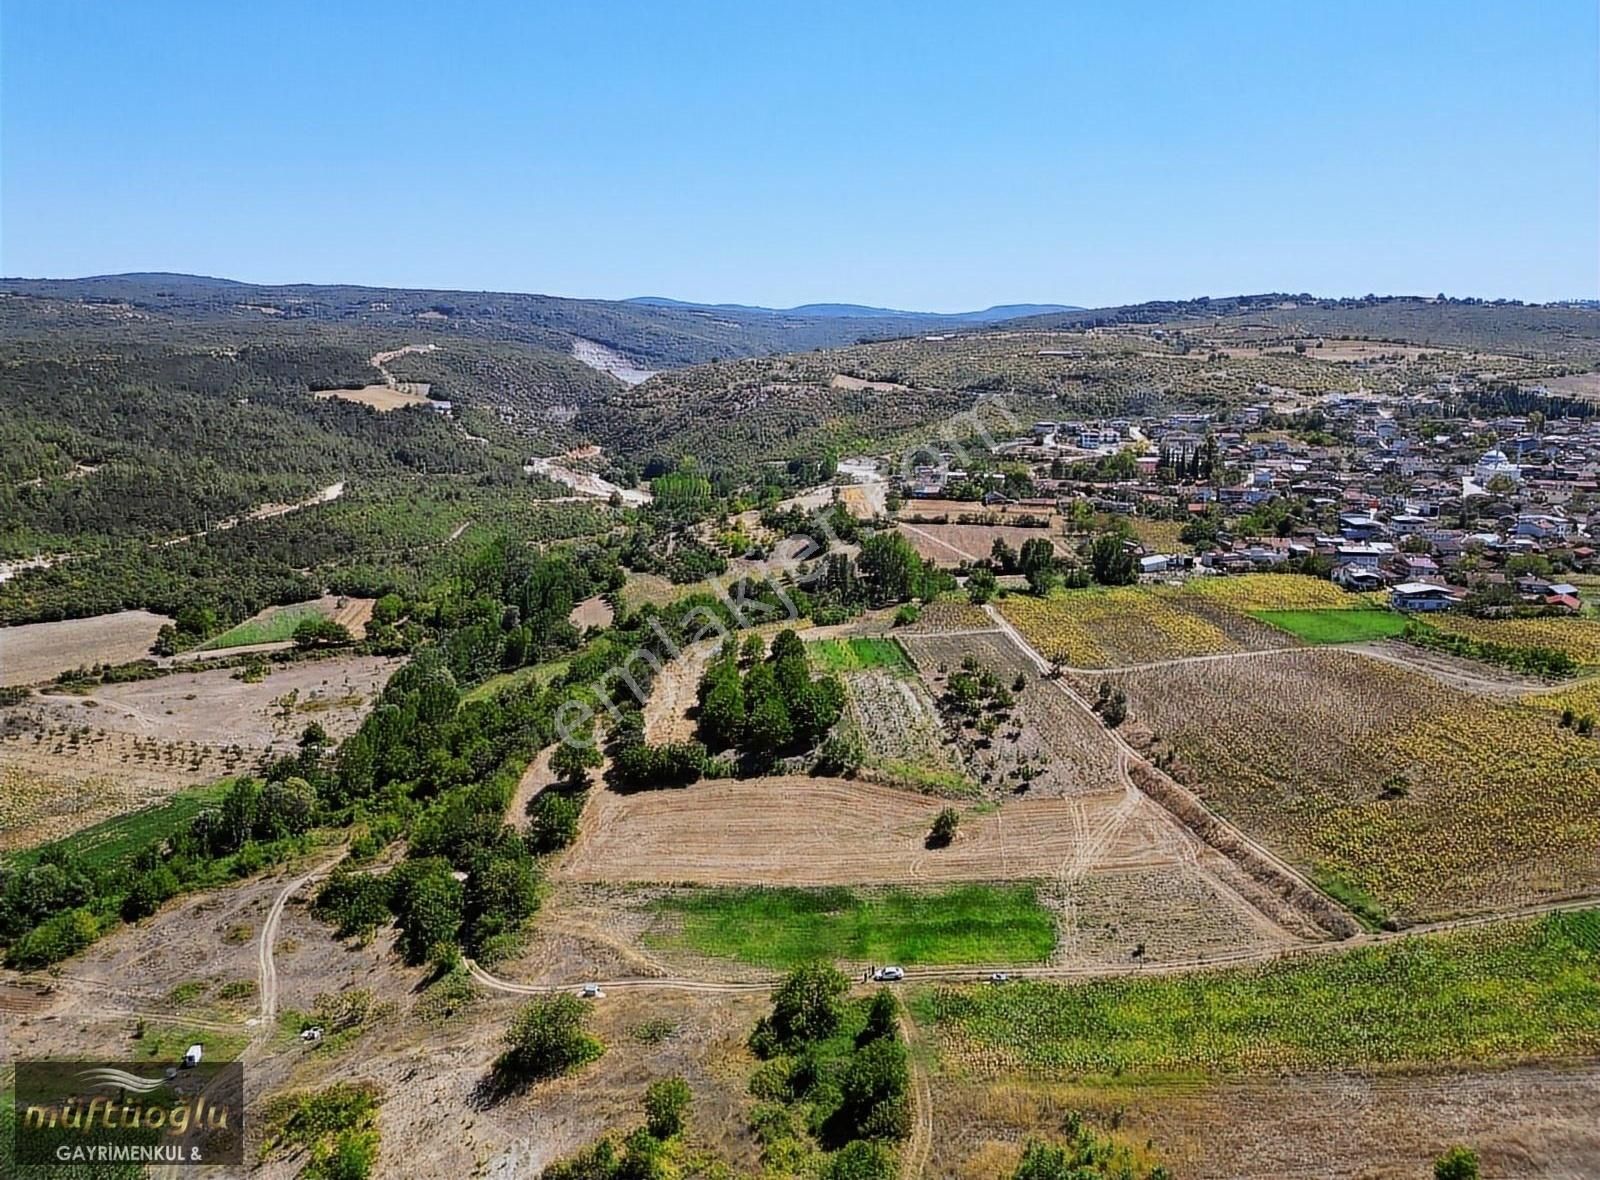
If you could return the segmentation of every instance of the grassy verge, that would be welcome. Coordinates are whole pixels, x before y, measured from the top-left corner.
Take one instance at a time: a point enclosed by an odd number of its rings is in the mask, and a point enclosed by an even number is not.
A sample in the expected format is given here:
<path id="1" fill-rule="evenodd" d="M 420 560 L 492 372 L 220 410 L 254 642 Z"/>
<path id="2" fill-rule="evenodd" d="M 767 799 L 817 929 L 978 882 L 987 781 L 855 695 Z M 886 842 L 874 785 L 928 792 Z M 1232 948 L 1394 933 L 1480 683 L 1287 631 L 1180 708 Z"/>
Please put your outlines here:
<path id="1" fill-rule="evenodd" d="M 1406 619 L 1395 612 L 1375 609 L 1331 609 L 1327 610 L 1261 610 L 1249 612 L 1255 617 L 1312 644 L 1323 644 L 1357 642 L 1398 636 L 1405 631 Z"/>
<path id="2" fill-rule="evenodd" d="M 1449 1063 L 1486 1063 L 1592 1056 L 1600 1047 L 1600 910 L 1518 921 L 1253 967 L 1160 977 L 1127 978 L 1075 985 L 1023 982 L 1000 988 L 936 988 L 919 993 L 913 1003 L 920 1017 L 938 1026 L 948 1066 L 1002 1071 L 1016 1069 L 1051 1076 L 1174 1076 Z"/>
<path id="3" fill-rule="evenodd" d="M 210 1029 L 196 1029 L 177 1024 L 150 1022 L 133 1042 L 129 1056 L 135 1060 L 175 1065 L 181 1060 L 190 1045 L 198 1043 L 203 1046 L 205 1061 L 231 1061 L 237 1058 L 249 1044 L 250 1036 L 246 1033 L 225 1033 Z"/>
<path id="4" fill-rule="evenodd" d="M 1377 931 L 1390 916 L 1386 909 L 1366 890 L 1340 876 L 1321 870 L 1314 872 L 1314 883 L 1331 897 L 1349 909 L 1369 931 Z"/>
<path id="5" fill-rule="evenodd" d="M 541 687 L 548 685 L 566 672 L 569 665 L 565 660 L 543 663 L 493 676 L 465 692 L 462 697 L 462 704 L 488 698 L 508 689 L 527 683 L 534 683 Z"/>
<path id="6" fill-rule="evenodd" d="M 151 807 L 109 819 L 54 842 L 48 847 L 62 851 L 74 866 L 86 872 L 93 872 L 110 867 L 131 857 L 149 844 L 185 827 L 204 808 L 218 805 L 233 783 L 231 779 L 183 791 Z M 6 865 L 22 870 L 37 862 L 42 847 L 12 853 L 3 860 Z"/>
<path id="7" fill-rule="evenodd" d="M 910 672 L 910 663 L 898 642 L 891 638 L 854 637 L 847 639 L 816 640 L 807 644 L 807 650 L 814 664 L 821 670 L 834 673 L 876 668 L 899 672 Z"/>
<path id="8" fill-rule="evenodd" d="M 1039 903 L 1032 885 L 966 885 L 944 889 L 916 890 L 896 888 L 878 890 L 774 888 L 706 889 L 675 895 L 656 903 L 658 911 L 679 919 L 673 932 L 647 937 L 649 944 L 784 970 L 817 959 L 852 962 L 914 964 L 1025 963 L 1045 961 L 1055 946 L 1054 916 Z"/>
<path id="9" fill-rule="evenodd" d="M 975 798 L 980 792 L 980 787 L 965 774 L 948 766 L 888 758 L 880 759 L 870 757 L 866 763 L 874 779 L 926 793 L 956 798 Z"/>
<path id="10" fill-rule="evenodd" d="M 220 650 L 236 647 L 288 641 L 293 638 L 296 627 L 306 619 L 321 617 L 323 612 L 315 602 L 278 607 L 266 616 L 247 620 L 201 645 L 201 650 Z"/>

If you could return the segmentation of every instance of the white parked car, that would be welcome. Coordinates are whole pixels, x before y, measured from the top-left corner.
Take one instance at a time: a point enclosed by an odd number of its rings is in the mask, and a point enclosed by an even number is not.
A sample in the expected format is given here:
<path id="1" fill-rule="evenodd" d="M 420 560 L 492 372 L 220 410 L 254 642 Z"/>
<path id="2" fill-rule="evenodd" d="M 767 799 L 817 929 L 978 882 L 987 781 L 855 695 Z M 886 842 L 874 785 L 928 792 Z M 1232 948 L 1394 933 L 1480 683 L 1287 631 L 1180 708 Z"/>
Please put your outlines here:
<path id="1" fill-rule="evenodd" d="M 876 970 L 873 975 L 874 980 L 884 982 L 895 982 L 902 981 L 905 977 L 905 970 L 898 966 L 885 966 Z"/>
<path id="2" fill-rule="evenodd" d="M 994 972 L 989 977 L 990 984 L 1003 984 L 1008 982 L 1010 977 L 1007 972 Z"/>
<path id="3" fill-rule="evenodd" d="M 589 999 L 594 999 L 603 998 L 605 994 L 598 984 L 594 983 L 584 984 L 580 994 L 582 998 Z"/>

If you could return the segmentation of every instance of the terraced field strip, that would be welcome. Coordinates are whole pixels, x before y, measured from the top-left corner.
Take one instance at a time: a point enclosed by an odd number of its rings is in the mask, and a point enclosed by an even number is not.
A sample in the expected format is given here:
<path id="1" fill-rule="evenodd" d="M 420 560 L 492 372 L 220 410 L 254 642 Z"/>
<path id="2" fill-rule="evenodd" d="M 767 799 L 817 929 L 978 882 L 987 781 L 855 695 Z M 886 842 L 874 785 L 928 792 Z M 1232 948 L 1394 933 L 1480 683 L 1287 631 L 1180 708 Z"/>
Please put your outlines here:
<path id="1" fill-rule="evenodd" d="M 897 672 L 907 672 L 911 669 L 905 653 L 896 639 L 888 638 L 856 636 L 845 638 L 812 640 L 807 645 L 807 650 L 814 664 L 824 671 L 838 673 L 882 668 Z"/>
<path id="2" fill-rule="evenodd" d="M 672 893 L 652 907 L 670 920 L 664 931 L 645 936 L 646 947 L 687 951 L 784 971 L 818 958 L 848 964 L 931 964 L 1039 963 L 1048 958 L 1056 942 L 1055 920 L 1029 884 L 971 884 L 936 888 L 723 888 Z"/>
<path id="3" fill-rule="evenodd" d="M 1342 1069 L 1421 1064 L 1589 1058 L 1600 1050 L 1600 911 L 1586 910 L 1346 950 L 1252 967 L 1068 985 L 1022 982 L 1001 988 L 934 989 L 913 1002 L 919 1020 L 937 1027 L 942 1050 L 957 1067 L 981 1074 L 1020 1070 L 1043 1076 L 1127 1076 Z"/>
<path id="4" fill-rule="evenodd" d="M 80 869 L 91 871 L 107 868 L 131 857 L 152 842 L 182 828 L 202 810 L 219 804 L 232 783 L 224 782 L 178 793 L 158 805 L 113 818 L 68 836 L 52 845 Z M 3 862 L 14 869 L 26 868 L 37 860 L 38 849 L 9 854 Z"/>

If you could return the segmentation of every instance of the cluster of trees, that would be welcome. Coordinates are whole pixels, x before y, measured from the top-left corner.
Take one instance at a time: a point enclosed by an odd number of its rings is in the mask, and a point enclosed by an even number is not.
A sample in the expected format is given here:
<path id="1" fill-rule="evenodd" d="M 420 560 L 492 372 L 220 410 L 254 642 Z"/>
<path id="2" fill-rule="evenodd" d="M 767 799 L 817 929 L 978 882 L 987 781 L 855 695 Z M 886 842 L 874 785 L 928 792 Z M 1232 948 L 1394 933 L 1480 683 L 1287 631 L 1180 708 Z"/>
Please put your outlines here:
<path id="1" fill-rule="evenodd" d="M 881 989 L 870 1001 L 848 1001 L 849 981 L 833 967 L 818 963 L 797 968 L 774 990 L 772 1014 L 761 1019 L 750 1038 L 751 1049 L 765 1062 L 751 1080 L 751 1092 L 765 1103 L 794 1109 L 818 1146 L 832 1153 L 819 1166 L 819 1173 L 830 1180 L 886 1180 L 897 1173 L 892 1145 L 909 1137 L 911 1126 L 910 1075 L 905 1046 L 898 1033 L 898 1004 L 889 992 Z M 807 1150 L 776 1131 L 766 1145 L 767 1156 Z M 781 1120 L 793 1136 L 795 1120 Z"/>
<path id="2" fill-rule="evenodd" d="M 981 605 L 993 598 L 998 589 L 997 575 L 1021 574 L 1026 577 L 1030 592 L 1043 597 L 1063 582 L 1063 574 L 1056 558 L 1052 540 L 1042 536 L 1023 541 L 1020 551 L 1012 548 L 1002 537 L 995 537 L 987 563 L 973 568 L 967 578 L 966 587 L 970 601 Z"/>
<path id="3" fill-rule="evenodd" d="M 725 573 L 728 567 L 724 556 L 695 538 L 686 528 L 663 527 L 654 520 L 647 519 L 638 521 L 630 531 L 619 555 L 620 564 L 635 572 L 661 575 L 675 584 L 688 584 Z"/>
<path id="4" fill-rule="evenodd" d="M 775 638 L 769 655 L 760 637 L 752 634 L 738 646 L 729 639 L 703 675 L 698 688 L 698 731 L 706 749 L 720 751 L 732 749 L 759 764 L 768 764 L 784 754 L 809 750 L 818 743 L 838 721 L 846 697 L 843 685 L 834 675 L 812 678 L 804 644 L 794 631 L 786 629 Z"/>
<path id="5" fill-rule="evenodd" d="M 1115 586 L 1132 584 L 1137 581 L 1139 570 L 1138 563 L 1125 544 L 1121 536 L 1114 532 L 1102 534 L 1094 539 L 1090 546 L 1088 556 L 1091 570 L 1094 581 L 1102 585 Z"/>
<path id="6" fill-rule="evenodd" d="M 645 740 L 641 714 L 635 710 L 623 714 L 614 727 L 611 748 L 613 775 L 618 786 L 627 789 L 687 786 L 703 777 L 711 768 L 711 760 L 704 742 L 693 740 L 652 745 Z"/>
<path id="7" fill-rule="evenodd" d="M 234 781 L 216 805 L 199 810 L 184 826 L 150 841 L 125 860 L 106 863 L 73 855 L 70 844 L 47 845 L 31 859 L 0 871 L 0 943 L 6 946 L 6 964 L 26 970 L 50 965 L 83 950 L 118 921 L 135 921 L 154 912 L 162 903 L 183 891 L 217 884 L 254 873 L 303 849 L 305 834 L 313 824 L 317 805 L 313 788 L 304 778 L 292 773 L 307 755 L 320 756 L 320 748 L 306 747 L 301 756 L 280 762 L 267 782 L 245 777 Z"/>
<path id="8" fill-rule="evenodd" d="M 604 1052 L 604 1044 L 586 1030 L 586 1008 L 581 1000 L 569 993 L 531 1001 L 517 1012 L 503 1037 L 503 1051 L 493 1064 L 490 1082 L 492 1090 L 502 1094 L 516 1091 L 538 1081 L 563 1075 L 599 1058 Z"/>
<path id="9" fill-rule="evenodd" d="M 1170 482 L 1196 482 L 1213 480 L 1219 468 L 1218 446 L 1214 436 L 1207 432 L 1200 446 L 1189 448 L 1171 448 L 1164 446 L 1158 448 L 1157 477 Z"/>
<path id="10" fill-rule="evenodd" d="M 524 549 L 528 541 L 555 542 L 604 533 L 613 522 L 613 512 L 601 505 L 543 502 L 513 495 L 519 484 L 486 475 L 442 484 L 400 479 L 353 480 L 341 500 L 165 545 L 151 545 L 146 539 L 77 537 L 26 543 L 24 551 L 66 551 L 73 555 L 50 567 L 26 571 L 0 585 L 0 626 L 88 616 L 140 608 L 189 620 L 179 647 L 196 643 L 272 605 L 295 604 L 326 592 L 375 598 L 396 591 L 410 599 L 430 601 L 438 586 L 452 584 L 477 554 L 476 530 L 448 545 L 442 543 L 464 519 L 485 529 L 512 528 Z M 617 564 L 611 548 L 591 547 L 596 566 Z"/>

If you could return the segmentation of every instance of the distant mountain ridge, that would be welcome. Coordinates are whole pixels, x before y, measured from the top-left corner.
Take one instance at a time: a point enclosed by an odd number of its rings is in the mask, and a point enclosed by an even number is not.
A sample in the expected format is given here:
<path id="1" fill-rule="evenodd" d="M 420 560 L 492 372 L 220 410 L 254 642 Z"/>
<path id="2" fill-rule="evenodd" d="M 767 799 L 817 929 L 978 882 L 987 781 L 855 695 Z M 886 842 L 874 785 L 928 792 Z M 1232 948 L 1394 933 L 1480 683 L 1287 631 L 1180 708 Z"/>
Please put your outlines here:
<path id="1" fill-rule="evenodd" d="M 1022 303 L 992 306 L 981 310 L 952 313 L 925 312 L 845 303 L 815 303 L 786 308 L 777 308 L 729 303 L 707 304 L 656 296 L 641 296 L 623 301 L 639 305 L 691 311 L 814 318 L 888 319 L 912 319 L 922 321 L 947 321 L 953 323 L 991 323 L 1028 316 L 1083 311 L 1080 305 Z"/>

